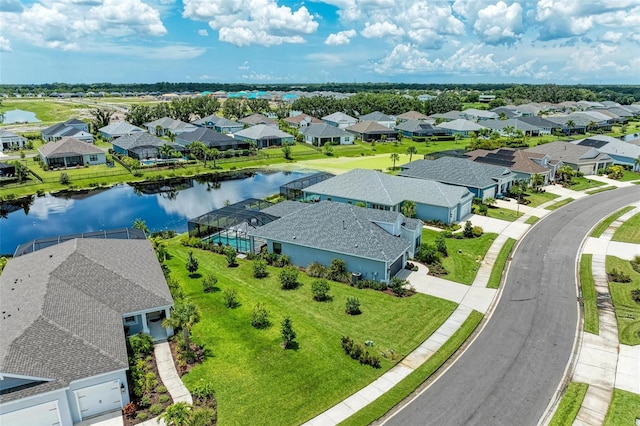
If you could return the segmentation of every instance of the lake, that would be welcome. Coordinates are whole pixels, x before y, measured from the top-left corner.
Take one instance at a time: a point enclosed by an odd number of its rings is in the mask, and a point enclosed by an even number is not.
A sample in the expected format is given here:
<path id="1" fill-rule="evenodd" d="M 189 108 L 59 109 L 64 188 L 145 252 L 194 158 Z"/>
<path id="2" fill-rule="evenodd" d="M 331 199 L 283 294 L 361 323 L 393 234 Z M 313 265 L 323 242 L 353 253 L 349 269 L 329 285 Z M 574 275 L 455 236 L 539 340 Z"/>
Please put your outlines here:
<path id="1" fill-rule="evenodd" d="M 7 111 L 4 112 L 4 117 L 3 124 L 24 123 L 29 123 L 40 122 L 41 120 L 37 119 L 35 113 L 18 109 Z"/>
<path id="2" fill-rule="evenodd" d="M 249 198 L 262 198 L 279 192 L 279 186 L 306 175 L 300 172 L 278 172 L 269 174 L 258 173 L 249 178 L 222 181 L 217 184 L 210 182 L 199 183 L 194 180 L 189 180 L 183 189 L 159 193 L 144 193 L 128 185 L 119 185 L 112 188 L 77 194 L 68 197 L 47 195 L 35 198 L 27 211 L 21 209 L 8 213 L 6 218 L 0 218 L 0 254 L 12 254 L 18 245 L 37 238 L 87 232 L 123 227 L 129 227 L 136 218 L 143 219 L 151 231 L 172 230 L 179 232 L 187 232 L 187 220 L 224 206 L 226 200 L 233 203 Z"/>

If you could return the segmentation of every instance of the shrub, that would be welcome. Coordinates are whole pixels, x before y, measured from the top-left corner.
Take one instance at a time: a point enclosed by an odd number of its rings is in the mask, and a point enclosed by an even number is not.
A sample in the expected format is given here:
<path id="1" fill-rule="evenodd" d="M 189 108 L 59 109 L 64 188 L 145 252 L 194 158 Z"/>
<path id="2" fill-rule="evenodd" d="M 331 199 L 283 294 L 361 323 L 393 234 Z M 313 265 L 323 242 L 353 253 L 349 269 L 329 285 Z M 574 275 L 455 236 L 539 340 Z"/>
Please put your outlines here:
<path id="1" fill-rule="evenodd" d="M 471 221 L 466 221 L 465 224 L 463 231 L 463 234 L 464 238 L 473 238 L 473 229 Z"/>
<path id="2" fill-rule="evenodd" d="M 159 396 L 158 401 L 163 404 L 169 401 L 170 397 L 168 395 L 164 394 Z"/>
<path id="3" fill-rule="evenodd" d="M 212 273 L 208 273 L 202 281 L 203 288 L 204 292 L 212 292 L 215 288 L 216 285 L 218 281 L 217 277 L 213 274 Z"/>
<path id="4" fill-rule="evenodd" d="M 635 302 L 640 304 L 640 289 L 635 289 L 631 291 L 632 300 L 636 301 Z"/>
<path id="5" fill-rule="evenodd" d="M 483 228 L 479 226 L 474 226 L 472 229 L 472 234 L 474 238 L 476 238 L 482 236 L 484 231 L 483 232 Z"/>
<path id="6" fill-rule="evenodd" d="M 156 387 L 156 392 L 158 393 L 162 393 L 162 394 L 167 392 L 167 388 L 163 385 L 159 385 L 161 386 Z"/>
<path id="7" fill-rule="evenodd" d="M 345 281 L 345 276 L 348 281 L 348 277 L 345 261 L 341 259 L 333 258 L 327 272 L 327 278 L 331 280 L 338 281 Z"/>
<path id="8" fill-rule="evenodd" d="M 484 204 L 479 204 L 477 208 L 477 212 L 482 215 L 486 216 L 488 211 L 488 206 Z"/>
<path id="9" fill-rule="evenodd" d="M 359 315 L 361 312 L 359 299 L 355 297 L 348 297 L 346 303 L 346 313 L 350 315 Z"/>
<path id="10" fill-rule="evenodd" d="M 309 277 L 321 278 L 325 278 L 327 275 L 327 269 L 325 266 L 318 262 L 313 262 L 307 267 L 306 272 Z"/>
<path id="11" fill-rule="evenodd" d="M 240 304 L 239 303 L 237 299 L 237 293 L 235 289 L 225 289 L 223 292 L 223 297 L 225 304 L 225 306 L 232 309 L 238 306 Z"/>
<path id="12" fill-rule="evenodd" d="M 416 255 L 416 259 L 424 263 L 429 264 L 439 262 L 440 259 L 436 245 L 424 243 L 422 243 Z"/>
<path id="13" fill-rule="evenodd" d="M 136 419 L 143 421 L 147 419 L 148 418 L 148 414 L 145 412 L 141 412 L 136 415 Z"/>
<path id="14" fill-rule="evenodd" d="M 153 349 L 153 338 L 148 334 L 141 333 L 128 337 L 127 340 L 131 354 L 136 357 L 142 358 L 152 353 Z"/>
<path id="15" fill-rule="evenodd" d="M 296 337 L 295 331 L 293 330 L 291 318 L 287 316 L 283 320 L 281 324 L 281 329 L 282 346 L 285 350 L 294 346 L 294 341 Z"/>
<path id="16" fill-rule="evenodd" d="M 60 184 L 67 185 L 70 183 L 70 179 L 67 173 L 66 172 L 62 172 L 59 177 Z"/>
<path id="17" fill-rule="evenodd" d="M 234 248 L 230 246 L 226 246 L 224 249 L 224 254 L 227 261 L 228 266 L 230 267 L 235 266 L 236 262 L 236 258 L 237 254 L 235 249 Z"/>
<path id="18" fill-rule="evenodd" d="M 375 368 L 379 368 L 381 367 L 379 358 L 370 354 L 363 346 L 346 336 L 341 337 L 341 344 L 344 351 L 348 355 L 353 359 L 358 360 L 362 364 L 370 365 Z"/>
<path id="19" fill-rule="evenodd" d="M 127 416 L 132 416 L 136 411 L 136 405 L 132 402 L 130 402 L 126 404 L 123 409 L 123 414 Z"/>
<path id="20" fill-rule="evenodd" d="M 618 270 L 614 268 L 613 270 L 608 273 L 609 282 L 610 281 L 611 281 L 619 283 L 627 283 L 631 282 L 631 279 L 629 275 L 624 273 L 623 271 L 618 271 Z"/>
<path id="21" fill-rule="evenodd" d="M 390 285 L 389 286 L 391 289 L 397 296 L 402 297 L 406 294 L 407 290 L 403 287 L 409 283 L 405 280 L 401 280 L 401 279 L 397 277 L 393 277 L 390 281 Z"/>
<path id="22" fill-rule="evenodd" d="M 140 398 L 139 405 L 140 407 L 144 408 L 148 407 L 151 403 L 149 396 L 145 395 Z"/>
<path id="23" fill-rule="evenodd" d="M 196 273 L 199 267 L 199 263 L 197 259 L 193 256 L 193 252 L 191 250 L 188 255 L 188 259 L 185 266 L 190 275 L 192 275 Z"/>
<path id="24" fill-rule="evenodd" d="M 313 299 L 317 301 L 323 301 L 330 300 L 331 296 L 329 295 L 330 287 L 329 283 L 324 279 L 318 279 L 313 281 L 311 289 L 313 294 Z"/>
<path id="25" fill-rule="evenodd" d="M 286 290 L 290 289 L 294 289 L 298 287 L 298 275 L 299 271 L 295 267 L 291 266 L 287 266 L 280 272 L 279 277 L 281 285 L 281 288 Z"/>
<path id="26" fill-rule="evenodd" d="M 156 374 L 152 372 L 149 372 L 145 374 L 144 381 L 144 387 L 145 393 L 149 393 L 153 391 L 158 384 L 158 382 Z"/>
<path id="27" fill-rule="evenodd" d="M 162 405 L 162 404 L 157 403 L 152 405 L 151 406 L 149 409 L 150 414 L 154 416 L 157 416 L 162 413 L 164 409 Z"/>
<path id="28" fill-rule="evenodd" d="M 268 312 L 262 303 L 258 303 L 254 308 L 251 315 L 251 323 L 253 327 L 260 329 L 267 328 L 270 324 L 268 317 L 269 313 Z"/>
<path id="29" fill-rule="evenodd" d="M 439 234 L 435 241 L 436 248 L 439 253 L 444 257 L 448 257 L 448 251 L 445 238 L 444 232 Z"/>
<path id="30" fill-rule="evenodd" d="M 253 276 L 256 278 L 262 278 L 267 276 L 268 275 L 267 268 L 267 262 L 263 259 L 256 259 L 253 264 Z"/>
<path id="31" fill-rule="evenodd" d="M 215 397 L 215 390 L 213 386 L 213 383 L 208 381 L 200 380 L 194 387 L 191 393 L 195 397 L 202 401 L 206 401 Z"/>

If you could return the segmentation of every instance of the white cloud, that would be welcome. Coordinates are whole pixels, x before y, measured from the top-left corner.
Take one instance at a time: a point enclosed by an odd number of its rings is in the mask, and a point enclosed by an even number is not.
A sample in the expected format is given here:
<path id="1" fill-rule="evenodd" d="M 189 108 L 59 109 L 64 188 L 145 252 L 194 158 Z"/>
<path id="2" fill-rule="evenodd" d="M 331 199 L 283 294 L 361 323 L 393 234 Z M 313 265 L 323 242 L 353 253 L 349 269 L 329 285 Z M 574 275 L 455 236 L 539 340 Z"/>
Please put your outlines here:
<path id="1" fill-rule="evenodd" d="M 522 7 L 517 2 L 509 6 L 501 0 L 497 3 L 486 7 L 478 11 L 478 17 L 473 26 L 475 33 L 486 43 L 493 44 L 512 43 L 518 39 L 523 31 L 522 18 Z"/>
<path id="2" fill-rule="evenodd" d="M 392 23 L 388 22 L 379 22 L 372 24 L 367 22 L 364 29 L 361 31 L 361 35 L 366 38 L 380 38 L 392 36 L 400 36 L 404 34 L 404 31 L 396 25 Z"/>
<path id="3" fill-rule="evenodd" d="M 198 35 L 205 37 L 209 36 L 208 35 L 208 31 L 205 29 L 202 29 L 198 30 Z"/>
<path id="4" fill-rule="evenodd" d="M 604 33 L 599 37 L 600 41 L 614 44 L 619 42 L 622 38 L 623 34 L 619 32 L 608 31 Z"/>
<path id="5" fill-rule="evenodd" d="M 10 43 L 10 41 L 4 37 L 0 36 L 0 52 L 11 52 L 12 50 Z"/>
<path id="6" fill-rule="evenodd" d="M 238 69 L 241 70 L 246 70 L 250 69 L 249 63 L 248 61 L 244 61 L 242 65 L 238 66 Z"/>
<path id="7" fill-rule="evenodd" d="M 330 65 L 334 66 L 339 65 L 345 63 L 341 56 L 335 54 L 329 53 L 310 53 L 305 56 L 305 58 L 311 61 L 324 65 Z"/>
<path id="8" fill-rule="evenodd" d="M 334 34 L 330 34 L 324 42 L 324 44 L 331 45 L 342 45 L 349 44 L 351 39 L 357 35 L 356 30 L 350 29 L 352 30 L 341 31 Z"/>
<path id="9" fill-rule="evenodd" d="M 219 40 L 240 46 L 256 44 L 267 46 L 277 45 L 285 43 L 304 43 L 303 36 L 316 32 L 318 24 L 304 5 L 295 11 L 287 6 L 279 6 L 276 0 L 231 0 L 221 1 L 199 0 L 184 0 L 183 16 L 190 19 L 208 21 L 210 27 L 219 32 Z"/>
<path id="10" fill-rule="evenodd" d="M 536 58 L 520 64 L 511 69 L 508 74 L 509 76 L 523 78 L 531 78 L 537 80 L 546 79 L 551 76 L 547 65 L 545 65 L 536 69 L 536 65 L 540 61 Z M 516 59 L 512 57 L 511 59 Z"/>

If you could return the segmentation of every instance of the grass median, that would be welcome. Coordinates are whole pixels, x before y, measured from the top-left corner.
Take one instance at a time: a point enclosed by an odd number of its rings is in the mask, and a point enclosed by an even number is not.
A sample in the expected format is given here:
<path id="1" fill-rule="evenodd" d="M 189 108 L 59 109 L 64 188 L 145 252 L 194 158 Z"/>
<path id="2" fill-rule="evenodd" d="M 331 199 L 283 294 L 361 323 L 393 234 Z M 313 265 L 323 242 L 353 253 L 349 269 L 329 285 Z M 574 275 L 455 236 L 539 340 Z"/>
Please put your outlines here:
<path id="1" fill-rule="evenodd" d="M 488 282 L 487 287 L 495 289 L 499 288 L 506 263 L 508 259 L 516 240 L 510 237 L 504 244 L 501 249 L 497 257 L 491 272 Z"/>
<path id="2" fill-rule="evenodd" d="M 612 241 L 626 242 L 629 243 L 640 244 L 640 214 L 636 214 L 628 219 L 617 229 L 612 238 Z"/>
<path id="3" fill-rule="evenodd" d="M 574 382 L 570 382 L 554 415 L 549 424 L 549 426 L 559 426 L 572 425 L 581 406 L 588 389 L 588 384 Z"/>
<path id="4" fill-rule="evenodd" d="M 635 208 L 631 206 L 627 206 L 617 211 L 609 216 L 598 224 L 593 230 L 590 235 L 591 237 L 595 238 L 599 238 L 606 229 L 616 220 L 625 213 L 630 211 Z"/>
<path id="5" fill-rule="evenodd" d="M 548 206 L 544 208 L 551 211 L 555 210 L 560 208 L 575 200 L 574 199 L 570 197 L 565 199 L 564 199 Z"/>
<path id="6" fill-rule="evenodd" d="M 583 254 L 581 257 L 579 269 L 580 283 L 581 287 L 584 313 L 584 331 L 587 332 L 598 335 L 599 333 L 599 322 L 597 302 L 597 294 L 592 273 L 592 254 Z"/>

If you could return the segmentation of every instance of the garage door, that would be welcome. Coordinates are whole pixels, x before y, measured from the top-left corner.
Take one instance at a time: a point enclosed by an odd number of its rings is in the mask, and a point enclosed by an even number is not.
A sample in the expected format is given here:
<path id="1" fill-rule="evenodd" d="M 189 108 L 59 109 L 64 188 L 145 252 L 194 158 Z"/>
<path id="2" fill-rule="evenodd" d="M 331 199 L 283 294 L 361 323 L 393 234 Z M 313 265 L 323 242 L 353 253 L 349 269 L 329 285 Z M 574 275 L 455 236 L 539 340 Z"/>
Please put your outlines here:
<path id="1" fill-rule="evenodd" d="M 114 381 L 85 388 L 74 391 L 77 400 L 80 413 L 82 419 L 111 411 L 122 409 L 120 385 L 119 379 Z"/>
<path id="2" fill-rule="evenodd" d="M 57 401 L 51 402 L 20 410 L 5 414 L 0 415 L 0 425 L 5 426 L 50 426 L 54 425 L 59 426 L 61 422 L 59 415 Z"/>
<path id="3" fill-rule="evenodd" d="M 460 217 L 456 220 L 461 220 L 471 213 L 471 206 L 472 204 L 470 200 L 469 202 L 462 205 Z"/>
<path id="4" fill-rule="evenodd" d="M 403 267 L 403 256 L 401 256 L 391 265 L 390 270 L 390 278 L 395 276 Z"/>

